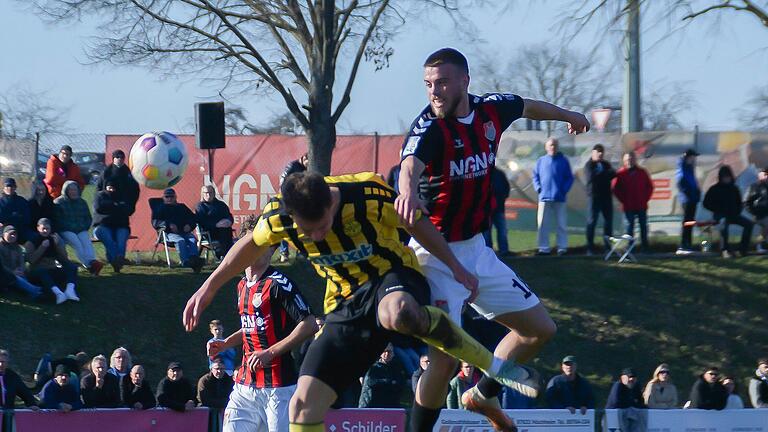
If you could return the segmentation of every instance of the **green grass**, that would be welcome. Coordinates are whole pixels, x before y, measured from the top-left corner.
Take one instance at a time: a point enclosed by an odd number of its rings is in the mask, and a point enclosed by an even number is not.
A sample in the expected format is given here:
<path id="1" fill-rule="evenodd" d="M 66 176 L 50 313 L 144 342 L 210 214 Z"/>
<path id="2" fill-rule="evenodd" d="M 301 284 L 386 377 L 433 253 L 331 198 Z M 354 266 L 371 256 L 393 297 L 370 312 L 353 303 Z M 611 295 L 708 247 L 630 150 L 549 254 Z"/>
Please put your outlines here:
<path id="1" fill-rule="evenodd" d="M 568 353 L 578 356 L 580 371 L 594 383 L 599 405 L 605 401 L 610 383 L 621 369 L 631 365 L 645 382 L 659 362 L 669 362 L 682 399 L 686 398 L 696 375 L 707 365 L 716 364 L 738 379 L 745 401 L 747 380 L 753 374 L 756 358 L 766 355 L 768 295 L 768 257 L 756 256 L 732 260 L 716 258 L 679 259 L 662 256 L 643 257 L 639 263 L 619 265 L 581 256 L 511 258 L 508 262 L 544 301 L 560 330 L 534 363 L 546 378 L 557 373 L 559 360 Z M 0 298 L 0 346 L 12 350 L 12 367 L 29 378 L 41 353 L 49 352 L 58 357 L 76 350 L 109 355 L 116 346 L 127 346 L 137 362 L 145 363 L 151 382 L 159 381 L 169 360 L 183 360 L 187 375 L 195 378 L 206 371 L 204 347 L 209 336 L 206 323 L 212 319 L 222 319 L 228 332 L 237 328 L 234 282 L 225 285 L 203 316 L 203 325 L 192 333 L 185 333 L 181 325 L 181 313 L 188 297 L 198 288 L 211 268 L 196 276 L 187 269 L 169 269 L 157 264 L 125 267 L 122 274 L 114 274 L 107 267 L 99 278 L 82 273 L 78 289 L 82 302 L 59 305 L 33 304 L 13 293 Z M 301 285 L 314 310 L 320 310 L 323 283 L 302 259 L 293 264 L 280 267 Z M 674 240 L 658 242 L 658 248 L 674 247 Z"/>

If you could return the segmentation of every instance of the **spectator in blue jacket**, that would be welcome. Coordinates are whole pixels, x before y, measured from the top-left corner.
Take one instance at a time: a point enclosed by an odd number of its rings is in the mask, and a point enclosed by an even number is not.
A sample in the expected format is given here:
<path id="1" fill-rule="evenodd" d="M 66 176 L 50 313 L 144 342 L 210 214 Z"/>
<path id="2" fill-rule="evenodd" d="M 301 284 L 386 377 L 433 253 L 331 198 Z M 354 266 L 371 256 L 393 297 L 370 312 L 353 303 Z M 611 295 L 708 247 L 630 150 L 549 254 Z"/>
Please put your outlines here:
<path id="1" fill-rule="evenodd" d="M 585 414 L 587 409 L 594 409 L 594 395 L 591 386 L 587 380 L 577 373 L 577 366 L 576 357 L 569 355 L 562 359 L 561 366 L 562 374 L 553 377 L 549 382 L 547 386 L 545 396 L 548 408 L 555 409 L 560 409 L 564 408 L 568 409 L 571 413 L 575 413 L 576 409 L 580 409 L 581 414 Z"/>
<path id="2" fill-rule="evenodd" d="M 18 240 L 21 245 L 34 233 L 29 226 L 30 214 L 29 202 L 24 198 L 20 196 L 16 193 L 17 185 L 14 178 L 5 178 L 3 185 L 3 192 L 0 196 L 0 227 L 7 225 L 12 225 L 18 228 Z"/>
<path id="3" fill-rule="evenodd" d="M 41 392 L 41 407 L 45 409 L 53 409 L 67 412 L 81 409 L 83 405 L 80 399 L 79 388 L 70 384 L 70 372 L 65 365 L 60 365 L 55 369 L 54 376 L 43 388 Z"/>
<path id="4" fill-rule="evenodd" d="M 166 188 L 163 193 L 163 203 L 158 208 L 155 215 L 155 219 L 152 220 L 152 224 L 155 229 L 164 228 L 169 242 L 175 243 L 177 249 L 183 266 L 192 268 L 194 272 L 199 273 L 203 263 L 199 256 L 199 252 L 196 239 L 193 233 L 196 223 L 196 218 L 194 214 L 186 205 L 177 202 L 177 198 L 175 190 L 171 188 Z"/>
<path id="5" fill-rule="evenodd" d="M 212 246 L 216 255 L 220 259 L 224 257 L 233 244 L 232 227 L 234 219 L 227 204 L 216 198 L 215 188 L 211 185 L 204 185 L 201 191 L 201 200 L 196 207 L 196 217 L 202 231 L 209 233 L 212 242 Z"/>
<path id="6" fill-rule="evenodd" d="M 556 232 L 557 255 L 564 255 L 567 251 L 567 216 L 566 197 L 573 183 L 574 177 L 568 160 L 558 149 L 558 140 L 550 137 L 545 144 L 546 154 L 538 159 L 533 171 L 533 182 L 539 201 L 537 218 L 538 226 L 538 255 L 550 254 L 549 237 L 551 226 L 551 219 L 555 219 L 557 225 Z"/>
<path id="7" fill-rule="evenodd" d="M 683 209 L 683 222 L 680 246 L 678 250 L 678 254 L 686 254 L 692 252 L 692 227 L 685 227 L 684 222 L 695 220 L 697 205 L 701 198 L 701 191 L 695 175 L 695 168 L 696 158 L 700 154 L 693 149 L 687 149 L 678 161 L 677 169 L 675 175 L 675 179 L 678 189 L 678 200 Z"/>

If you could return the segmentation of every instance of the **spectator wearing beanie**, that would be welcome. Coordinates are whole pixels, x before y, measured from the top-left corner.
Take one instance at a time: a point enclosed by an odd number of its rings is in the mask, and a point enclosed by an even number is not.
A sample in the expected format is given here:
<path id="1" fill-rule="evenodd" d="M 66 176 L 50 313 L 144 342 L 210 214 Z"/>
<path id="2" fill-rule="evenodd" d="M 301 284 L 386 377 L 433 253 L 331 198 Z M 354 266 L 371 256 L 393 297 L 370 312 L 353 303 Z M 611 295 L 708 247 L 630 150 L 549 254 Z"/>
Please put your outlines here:
<path id="1" fill-rule="evenodd" d="M 747 254 L 753 226 L 752 222 L 741 214 L 742 208 L 741 192 L 734 182 L 735 178 L 730 166 L 724 165 L 718 170 L 718 182 L 709 189 L 704 198 L 703 206 L 713 213 L 713 219 L 723 224 L 720 232 L 721 244 L 721 251 L 724 258 L 729 258 L 732 254 L 728 239 L 730 225 L 738 225 L 742 227 L 742 234 L 739 251 L 743 255 Z"/>
<path id="2" fill-rule="evenodd" d="M 125 162 L 126 157 L 124 151 L 119 149 L 112 152 L 112 163 L 106 168 L 97 185 L 97 190 L 102 191 L 106 190 L 107 184 L 111 182 L 115 187 L 117 195 L 117 199 L 127 204 L 129 208 L 129 216 L 133 214 L 140 194 L 140 188 L 138 183 L 133 177 L 130 170 Z"/>
<path id="3" fill-rule="evenodd" d="M 105 181 L 105 189 L 99 192 L 96 196 L 93 204 L 94 208 L 93 224 L 95 228 L 94 234 L 104 245 L 108 261 L 118 274 L 126 262 L 125 258 L 128 239 L 130 235 L 129 219 L 134 206 L 125 200 L 120 192 L 120 183 L 114 179 Z"/>
<path id="4" fill-rule="evenodd" d="M 80 409 L 83 407 L 77 387 L 70 383 L 71 377 L 71 372 L 66 366 L 60 364 L 55 369 L 53 378 L 48 381 L 44 386 L 41 392 L 41 407 L 45 409 L 53 409 L 67 412 Z"/>
<path id="5" fill-rule="evenodd" d="M 52 199 L 58 198 L 62 193 L 62 189 L 66 181 L 70 180 L 77 183 L 81 191 L 85 186 L 85 182 L 78 166 L 72 159 L 72 148 L 68 145 L 63 145 L 58 154 L 52 154 L 47 162 L 46 171 L 44 182 Z"/>

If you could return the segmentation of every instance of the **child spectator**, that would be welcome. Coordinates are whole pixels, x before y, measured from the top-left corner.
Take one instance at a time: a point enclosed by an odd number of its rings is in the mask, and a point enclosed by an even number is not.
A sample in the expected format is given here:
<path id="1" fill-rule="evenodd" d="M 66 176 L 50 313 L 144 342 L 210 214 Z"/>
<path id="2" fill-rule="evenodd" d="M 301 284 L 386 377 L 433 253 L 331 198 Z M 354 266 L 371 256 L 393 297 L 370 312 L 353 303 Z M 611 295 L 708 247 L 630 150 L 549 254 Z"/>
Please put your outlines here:
<path id="1" fill-rule="evenodd" d="M 209 358 L 209 369 L 213 366 L 214 361 L 218 358 L 222 360 L 227 375 L 232 376 L 234 372 L 235 366 L 236 350 L 233 348 L 228 348 L 219 352 L 214 356 Z M 225 341 L 224 328 L 220 320 L 212 320 L 209 324 L 209 329 L 213 337 L 207 342 L 209 344 L 214 341 Z"/>

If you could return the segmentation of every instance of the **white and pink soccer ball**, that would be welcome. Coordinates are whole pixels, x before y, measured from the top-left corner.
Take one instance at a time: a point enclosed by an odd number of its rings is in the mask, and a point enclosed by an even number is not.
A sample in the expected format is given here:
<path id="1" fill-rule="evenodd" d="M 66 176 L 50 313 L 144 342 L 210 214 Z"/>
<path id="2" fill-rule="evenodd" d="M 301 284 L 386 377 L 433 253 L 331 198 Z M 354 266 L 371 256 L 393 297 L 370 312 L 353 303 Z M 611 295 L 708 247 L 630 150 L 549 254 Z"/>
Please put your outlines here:
<path id="1" fill-rule="evenodd" d="M 152 189 L 163 189 L 174 186 L 180 181 L 188 165 L 189 159 L 185 146 L 174 134 L 167 132 L 154 132 L 145 134 L 136 140 L 131 149 L 128 164 L 132 174 L 136 181 Z"/>

